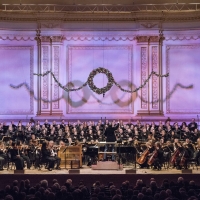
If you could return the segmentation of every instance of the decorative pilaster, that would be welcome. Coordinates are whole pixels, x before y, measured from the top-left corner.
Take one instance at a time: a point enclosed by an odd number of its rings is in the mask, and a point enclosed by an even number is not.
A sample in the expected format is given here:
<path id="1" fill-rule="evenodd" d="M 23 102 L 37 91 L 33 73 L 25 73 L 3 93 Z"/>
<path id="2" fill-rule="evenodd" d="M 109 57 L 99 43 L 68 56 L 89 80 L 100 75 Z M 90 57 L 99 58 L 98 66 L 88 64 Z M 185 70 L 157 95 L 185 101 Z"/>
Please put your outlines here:
<path id="1" fill-rule="evenodd" d="M 137 39 L 137 43 L 140 47 L 141 55 L 141 84 L 143 84 L 146 79 L 151 72 L 152 71 L 154 71 L 158 73 L 161 73 L 162 64 L 161 59 L 160 47 L 162 44 L 161 39 L 163 39 L 164 38 L 160 35 L 158 36 L 138 36 Z M 138 115 L 162 115 L 162 107 L 160 102 L 162 102 L 162 98 L 161 91 L 162 83 L 160 78 L 154 75 L 153 74 L 152 78 L 141 91 L 141 100 L 140 98 L 141 103 L 141 107 L 138 111 Z"/>
<path id="2" fill-rule="evenodd" d="M 141 47 L 141 86 L 147 78 L 148 74 L 147 61 L 147 47 Z M 142 88 L 141 91 L 141 96 L 144 101 L 141 101 L 141 108 L 143 109 L 147 109 L 148 105 L 147 107 L 148 95 L 148 85 L 144 85 L 146 86 Z"/>
<path id="3" fill-rule="evenodd" d="M 62 40 L 62 36 L 41 36 L 41 66 L 39 70 L 37 70 L 43 73 L 49 70 L 50 70 L 54 73 L 55 77 L 59 80 L 59 76 L 60 60 L 59 61 L 60 53 L 60 48 Z M 40 115 L 61 115 L 63 114 L 61 110 L 60 111 L 59 100 L 57 101 L 54 100 L 59 99 L 59 87 L 58 85 L 51 76 L 44 76 L 43 78 L 42 76 L 42 81 L 38 90 L 41 90 L 42 92 L 41 96 L 45 101 L 40 100 L 38 103 L 42 105 Z"/>

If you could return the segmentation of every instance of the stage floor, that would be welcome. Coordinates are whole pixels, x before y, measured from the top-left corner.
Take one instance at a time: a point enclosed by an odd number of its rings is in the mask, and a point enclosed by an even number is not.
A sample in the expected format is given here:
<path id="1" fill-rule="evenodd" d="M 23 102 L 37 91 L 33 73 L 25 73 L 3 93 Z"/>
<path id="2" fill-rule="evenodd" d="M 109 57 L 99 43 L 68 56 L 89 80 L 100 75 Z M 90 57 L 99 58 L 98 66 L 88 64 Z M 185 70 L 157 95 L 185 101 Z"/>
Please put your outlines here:
<path id="1" fill-rule="evenodd" d="M 94 170 L 89 167 L 85 165 L 83 165 L 82 168 L 79 169 L 79 174 L 87 174 L 89 175 L 94 174 L 92 175 L 99 174 L 127 174 L 127 171 L 135 168 L 133 167 L 135 166 L 124 166 L 122 170 Z M 24 170 L 24 174 L 43 174 L 41 175 L 50 174 L 69 174 L 69 170 L 71 174 L 72 172 L 73 174 L 73 169 L 65 169 L 48 171 L 47 169 L 43 168 L 41 170 L 35 169 L 33 167 L 30 169 L 26 169 Z M 171 168 L 167 169 L 162 168 L 162 170 L 161 171 L 150 169 L 140 169 L 137 165 L 136 174 L 177 174 L 182 174 L 182 171 L 180 170 L 175 169 Z M 0 174 L 14 174 L 14 169 L 8 169 L 10 170 L 5 169 L 1 171 L 0 170 Z M 200 167 L 197 171 L 196 166 L 193 170 L 193 168 L 189 168 L 192 169 L 192 174 L 200 174 Z"/>

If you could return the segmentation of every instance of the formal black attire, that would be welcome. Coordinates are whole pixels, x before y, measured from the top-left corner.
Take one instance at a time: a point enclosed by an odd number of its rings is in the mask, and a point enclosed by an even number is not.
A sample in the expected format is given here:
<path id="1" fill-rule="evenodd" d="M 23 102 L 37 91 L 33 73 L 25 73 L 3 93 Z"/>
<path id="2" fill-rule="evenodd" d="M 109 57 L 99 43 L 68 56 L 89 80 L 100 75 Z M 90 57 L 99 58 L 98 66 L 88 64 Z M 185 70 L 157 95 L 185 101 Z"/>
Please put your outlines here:
<path id="1" fill-rule="evenodd" d="M 116 142 L 116 139 L 115 132 L 119 127 L 119 122 L 117 125 L 113 127 L 114 126 L 109 125 L 106 129 L 104 134 L 106 137 L 106 142 Z M 109 145 L 110 144 L 107 144 L 106 143 L 105 148 L 104 152 L 107 152 Z M 111 144 L 112 150 L 112 152 L 114 152 L 114 149 L 115 145 L 113 144 Z M 112 154 L 112 159 L 113 161 L 115 157 L 114 154 Z M 104 161 L 106 158 L 106 153 L 104 155 Z"/>
<path id="2" fill-rule="evenodd" d="M 162 149 L 160 147 L 157 151 L 156 149 L 157 153 L 157 156 L 154 161 L 153 165 L 155 169 L 161 170 L 163 158 L 163 153 L 164 153 Z"/>
<path id="3" fill-rule="evenodd" d="M 46 148 L 42 148 L 41 151 L 42 158 L 41 158 L 43 162 L 48 162 L 48 168 L 50 169 L 54 168 L 54 165 L 55 161 L 54 157 L 51 156 L 51 151 L 50 150 Z"/>
<path id="4" fill-rule="evenodd" d="M 8 153 L 10 153 L 11 161 L 15 163 L 16 169 L 17 170 L 23 170 L 24 166 L 24 160 L 20 155 L 20 150 L 16 148 L 12 148 L 14 149 L 10 149 Z"/>

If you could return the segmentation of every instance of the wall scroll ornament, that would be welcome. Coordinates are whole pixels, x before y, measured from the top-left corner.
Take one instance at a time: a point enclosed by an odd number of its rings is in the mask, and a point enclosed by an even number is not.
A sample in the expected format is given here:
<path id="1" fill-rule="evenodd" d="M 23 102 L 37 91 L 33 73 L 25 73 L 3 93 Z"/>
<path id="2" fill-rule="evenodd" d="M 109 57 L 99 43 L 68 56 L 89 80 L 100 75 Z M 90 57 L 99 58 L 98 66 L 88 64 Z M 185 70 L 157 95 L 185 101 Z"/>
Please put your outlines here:
<path id="1" fill-rule="evenodd" d="M 90 73 L 88 78 L 87 80 L 83 85 L 78 88 L 74 88 L 70 89 L 69 88 L 62 85 L 57 79 L 52 71 L 48 71 L 42 74 L 38 74 L 34 73 L 34 75 L 41 76 L 43 77 L 49 74 L 51 74 L 54 80 L 58 85 L 61 88 L 67 92 L 77 91 L 88 85 L 92 91 L 98 94 L 104 94 L 104 96 L 106 92 L 110 90 L 114 83 L 121 91 L 128 93 L 132 93 L 136 92 L 141 89 L 147 84 L 150 79 L 152 75 L 163 78 L 164 77 L 168 77 L 169 75 L 169 73 L 162 75 L 159 74 L 153 71 L 149 74 L 148 78 L 144 81 L 142 85 L 137 88 L 133 90 L 127 90 L 122 88 L 120 84 L 119 84 L 115 81 L 111 72 L 104 68 L 100 67 L 96 69 L 95 69 Z M 97 73 L 102 73 L 106 75 L 108 79 L 108 83 L 105 87 L 101 88 L 97 88 L 94 84 L 93 79 L 96 74 L 99 74 Z"/>

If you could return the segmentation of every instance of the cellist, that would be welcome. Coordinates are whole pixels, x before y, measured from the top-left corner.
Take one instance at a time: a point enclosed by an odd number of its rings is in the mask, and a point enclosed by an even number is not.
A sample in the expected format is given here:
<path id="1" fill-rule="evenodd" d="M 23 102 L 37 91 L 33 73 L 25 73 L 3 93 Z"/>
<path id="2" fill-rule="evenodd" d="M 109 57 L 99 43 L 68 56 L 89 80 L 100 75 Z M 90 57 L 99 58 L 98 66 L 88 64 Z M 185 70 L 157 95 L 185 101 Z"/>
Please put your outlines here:
<path id="1" fill-rule="evenodd" d="M 188 147 L 186 143 L 184 143 L 182 147 L 179 148 L 179 155 L 176 160 L 176 168 L 179 170 L 183 169 L 181 168 L 187 169 L 187 163 L 189 156 L 189 152 Z"/>
<path id="2" fill-rule="evenodd" d="M 139 158 L 137 160 L 138 164 L 140 165 L 140 168 L 149 168 L 149 167 L 148 163 L 147 165 L 148 157 L 151 156 L 153 151 L 154 151 L 154 147 L 153 142 L 152 140 L 149 140 L 146 144 L 145 146 L 144 144 L 145 148 L 143 152 Z M 138 162 L 139 160 L 142 162 Z"/>
<path id="3" fill-rule="evenodd" d="M 163 157 L 163 148 L 162 150 L 160 142 L 156 142 L 155 145 L 155 149 L 153 153 L 152 152 L 152 157 L 155 157 L 153 158 L 153 162 L 152 166 L 153 164 L 153 169 L 161 170 Z"/>

